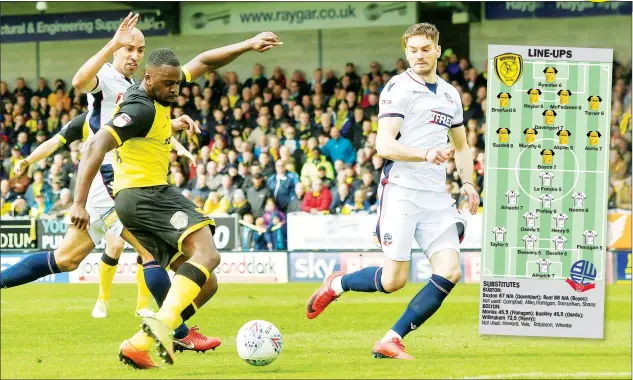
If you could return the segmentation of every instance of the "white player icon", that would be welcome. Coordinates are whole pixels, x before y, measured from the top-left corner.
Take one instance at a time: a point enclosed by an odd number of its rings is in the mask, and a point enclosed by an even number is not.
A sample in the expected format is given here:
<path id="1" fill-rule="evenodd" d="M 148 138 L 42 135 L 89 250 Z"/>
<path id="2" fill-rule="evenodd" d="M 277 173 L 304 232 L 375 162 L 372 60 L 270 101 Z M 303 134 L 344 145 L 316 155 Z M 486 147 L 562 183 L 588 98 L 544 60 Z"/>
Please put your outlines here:
<path id="1" fill-rule="evenodd" d="M 586 196 L 584 192 L 577 192 L 573 194 L 572 197 L 574 200 L 574 206 L 577 207 L 583 207 L 584 201 L 585 198 L 586 200 Z"/>
<path id="2" fill-rule="evenodd" d="M 539 175 L 542 180 L 542 186 L 551 186 L 552 178 L 553 180 L 554 177 L 553 173 L 549 172 L 541 172 L 540 175 Z"/>
<path id="3" fill-rule="evenodd" d="M 539 266 L 539 271 L 542 273 L 546 273 L 549 271 L 549 267 L 552 262 L 548 259 L 539 258 L 536 262 Z"/>
<path id="4" fill-rule="evenodd" d="M 583 233 L 585 244 L 594 244 L 594 239 L 597 235 L 597 233 L 595 231 L 591 230 L 587 230 L 583 232 Z"/>
<path id="5" fill-rule="evenodd" d="M 552 239 L 552 240 L 555 244 L 555 249 L 558 250 L 563 250 L 564 248 L 564 243 L 568 240 L 563 236 L 557 236 Z"/>
<path id="6" fill-rule="evenodd" d="M 520 195 L 519 193 L 513 190 L 509 190 L 504 194 L 507 196 L 508 206 L 516 206 L 517 204 L 518 198 Z"/>
<path id="7" fill-rule="evenodd" d="M 543 194 L 538 198 L 542 200 L 542 207 L 545 208 L 551 208 L 551 203 L 554 198 L 553 195 L 549 194 Z"/>
<path id="8" fill-rule="evenodd" d="M 538 215 L 531 212 L 527 212 L 522 216 L 526 219 L 527 227 L 534 227 L 536 219 L 539 217 Z"/>
<path id="9" fill-rule="evenodd" d="M 499 242 L 503 242 L 505 234 L 508 231 L 503 227 L 496 227 L 493 231 L 493 232 L 495 235 L 495 241 Z"/>
<path id="10" fill-rule="evenodd" d="M 556 227 L 559 228 L 565 228 L 565 222 L 568 218 L 569 217 L 565 214 L 558 214 L 553 217 L 556 221 Z"/>
<path id="11" fill-rule="evenodd" d="M 527 235 L 522 238 L 523 239 L 525 243 L 525 248 L 528 249 L 534 249 L 534 243 L 538 240 L 536 236 L 532 235 Z"/>

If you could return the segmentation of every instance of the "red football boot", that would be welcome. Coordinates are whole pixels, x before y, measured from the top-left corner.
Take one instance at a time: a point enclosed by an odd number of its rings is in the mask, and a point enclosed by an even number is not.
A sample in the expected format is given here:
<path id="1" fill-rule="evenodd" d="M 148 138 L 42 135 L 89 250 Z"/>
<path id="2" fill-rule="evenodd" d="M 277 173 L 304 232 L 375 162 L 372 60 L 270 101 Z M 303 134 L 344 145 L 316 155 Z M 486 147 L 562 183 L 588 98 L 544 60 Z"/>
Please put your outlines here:
<path id="1" fill-rule="evenodd" d="M 200 352 L 204 353 L 208 350 L 214 350 L 221 344 L 221 340 L 217 338 L 208 337 L 198 332 L 199 328 L 197 326 L 189 327 L 189 333 L 185 338 L 181 339 L 174 339 L 174 350 L 182 352 L 186 350 L 191 350 L 196 352 Z"/>
<path id="2" fill-rule="evenodd" d="M 323 284 L 310 298 L 307 305 L 306 315 L 308 319 L 313 319 L 323 312 L 327 306 L 339 297 L 332 289 L 331 286 L 333 279 L 339 276 L 342 276 L 346 273 L 340 272 L 334 272 L 329 276 L 327 277 Z"/>
<path id="3" fill-rule="evenodd" d="M 149 351 L 143 351 L 136 348 L 131 344 L 129 340 L 125 340 L 119 347 L 119 360 L 137 369 L 149 369 L 158 367 L 153 360 L 150 355 Z"/>
<path id="4" fill-rule="evenodd" d="M 404 351 L 405 348 L 401 340 L 394 336 L 391 341 L 385 342 L 380 341 L 376 343 L 372 351 L 373 358 L 381 358 L 398 359 L 413 360 L 415 359 Z"/>

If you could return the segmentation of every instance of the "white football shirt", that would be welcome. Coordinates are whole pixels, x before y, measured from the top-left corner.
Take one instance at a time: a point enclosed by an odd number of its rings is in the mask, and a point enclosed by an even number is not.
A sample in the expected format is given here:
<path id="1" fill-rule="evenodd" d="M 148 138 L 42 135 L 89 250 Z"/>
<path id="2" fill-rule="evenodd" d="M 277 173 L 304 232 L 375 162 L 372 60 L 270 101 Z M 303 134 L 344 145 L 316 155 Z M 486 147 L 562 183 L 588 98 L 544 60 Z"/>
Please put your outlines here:
<path id="1" fill-rule="evenodd" d="M 386 117 L 398 117 L 404 119 L 397 138 L 400 143 L 411 147 L 427 149 L 435 147 L 447 147 L 449 128 L 463 126 L 463 111 L 460 95 L 452 85 L 438 76 L 436 84 L 426 84 L 409 69 L 395 76 L 390 80 L 380 94 L 379 113 L 379 119 Z M 446 192 L 446 162 L 440 166 L 425 162 L 414 162 L 394 161 L 386 160 L 381 178 L 388 178 L 389 182 L 407 188 L 440 192 Z"/>
<path id="2" fill-rule="evenodd" d="M 524 240 L 526 249 L 534 249 L 534 244 L 537 240 L 537 237 L 533 235 L 527 235 L 522 238 Z"/>
<path id="3" fill-rule="evenodd" d="M 543 194 L 538 198 L 542 200 L 542 206 L 545 208 L 551 208 L 551 201 L 555 198 L 550 194 Z"/>
<path id="4" fill-rule="evenodd" d="M 563 236 L 557 236 L 551 240 L 555 243 L 555 249 L 558 250 L 563 250 L 564 248 L 564 243 L 568 240 Z"/>
<path id="5" fill-rule="evenodd" d="M 553 173 L 549 172 L 541 172 L 539 176 L 541 177 L 542 181 L 542 186 L 551 186 L 551 182 L 554 177 Z"/>
<path id="6" fill-rule="evenodd" d="M 516 206 L 517 204 L 518 198 L 520 195 L 519 193 L 513 190 L 508 190 L 505 194 L 507 197 L 508 205 L 511 206 Z"/>
<path id="7" fill-rule="evenodd" d="M 584 201 L 584 200 L 586 197 L 585 193 L 583 192 L 577 192 L 573 194 L 572 197 L 574 200 L 574 206 L 577 207 L 583 207 Z"/>
<path id="8" fill-rule="evenodd" d="M 495 235 L 495 240 L 498 241 L 504 241 L 504 236 L 507 231 L 504 227 L 498 227 L 494 229 L 493 232 Z"/>
<path id="9" fill-rule="evenodd" d="M 548 259 L 539 258 L 536 262 L 539 266 L 539 271 L 542 273 L 547 273 L 550 265 L 551 265 L 552 262 Z"/>
<path id="10" fill-rule="evenodd" d="M 556 227 L 559 228 L 564 228 L 565 226 L 565 222 L 568 218 L 569 217 L 565 214 L 558 214 L 554 216 L 554 218 L 556 221 Z"/>
<path id="11" fill-rule="evenodd" d="M 111 63 L 106 63 L 101 68 L 97 74 L 97 85 L 95 89 L 87 95 L 88 101 L 88 114 L 86 117 L 89 127 L 89 136 L 96 134 L 101 127 L 112 118 L 116 109 L 118 99 L 123 96 L 127 89 L 135 82 L 131 79 L 126 77 L 115 69 Z M 111 165 L 112 161 L 112 152 L 107 152 L 104 158 L 102 165 Z"/>
<path id="12" fill-rule="evenodd" d="M 597 235 L 598 234 L 594 231 L 590 230 L 587 230 L 583 232 L 585 243 L 586 244 L 594 244 L 594 239 Z"/>
<path id="13" fill-rule="evenodd" d="M 535 220 L 539 217 L 538 215 L 531 212 L 527 212 L 522 216 L 526 219 L 527 227 L 534 227 L 535 225 Z"/>

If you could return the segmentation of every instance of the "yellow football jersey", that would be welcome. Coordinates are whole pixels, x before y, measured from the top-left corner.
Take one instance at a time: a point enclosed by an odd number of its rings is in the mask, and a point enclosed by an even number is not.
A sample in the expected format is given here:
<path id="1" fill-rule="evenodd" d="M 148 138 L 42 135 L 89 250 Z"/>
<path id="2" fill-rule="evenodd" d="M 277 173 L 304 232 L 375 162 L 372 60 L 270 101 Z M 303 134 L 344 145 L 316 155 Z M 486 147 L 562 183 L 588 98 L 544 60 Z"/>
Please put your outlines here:
<path id="1" fill-rule="evenodd" d="M 599 110 L 600 103 L 602 100 L 600 96 L 591 96 L 587 99 L 589 103 L 589 109 L 592 110 Z"/>
<path id="2" fill-rule="evenodd" d="M 508 107 L 509 105 L 509 99 L 511 99 L 511 95 L 508 93 L 502 92 L 497 95 L 497 97 L 499 100 L 499 106 L 502 107 Z"/>
<path id="3" fill-rule="evenodd" d="M 545 110 L 547 111 L 543 111 L 542 115 L 544 116 L 544 122 L 549 125 L 554 124 L 555 118 L 555 117 L 557 114 L 555 111 L 551 110 Z"/>
<path id="4" fill-rule="evenodd" d="M 498 138 L 500 143 L 507 143 L 509 139 L 510 130 L 506 128 L 500 128 L 495 132 L 498 134 Z"/>
<path id="5" fill-rule="evenodd" d="M 597 146 L 599 143 L 599 139 L 601 136 L 600 132 L 596 131 L 589 131 L 587 135 L 589 138 L 589 144 L 592 146 Z"/>
<path id="6" fill-rule="evenodd" d="M 569 104 L 569 98 L 572 94 L 572 92 L 568 90 L 559 90 L 557 94 L 559 96 L 560 102 L 561 105 L 565 105 Z"/>
<path id="7" fill-rule="evenodd" d="M 555 76 L 558 72 L 556 68 L 554 67 L 548 67 L 544 69 L 543 73 L 545 74 L 545 78 L 547 82 L 552 82 L 555 80 Z"/>
<path id="8" fill-rule="evenodd" d="M 553 161 L 553 157 L 555 154 L 552 150 L 548 149 L 543 149 L 540 154 L 542 155 L 543 164 L 550 165 L 551 165 Z"/>
<path id="9" fill-rule="evenodd" d="M 526 128 L 523 133 L 525 134 L 526 141 L 529 145 L 530 144 L 534 143 L 536 135 L 538 134 L 538 131 L 532 128 Z"/>
<path id="10" fill-rule="evenodd" d="M 538 103 L 539 99 L 539 97 L 542 93 L 540 89 L 536 88 L 537 89 L 531 89 L 527 92 L 529 96 L 529 102 L 533 104 Z"/>
<path id="11" fill-rule="evenodd" d="M 559 136 L 559 144 L 563 145 L 567 145 L 568 144 L 568 140 L 571 135 L 571 132 L 567 130 L 561 130 L 557 131 L 557 136 Z"/>

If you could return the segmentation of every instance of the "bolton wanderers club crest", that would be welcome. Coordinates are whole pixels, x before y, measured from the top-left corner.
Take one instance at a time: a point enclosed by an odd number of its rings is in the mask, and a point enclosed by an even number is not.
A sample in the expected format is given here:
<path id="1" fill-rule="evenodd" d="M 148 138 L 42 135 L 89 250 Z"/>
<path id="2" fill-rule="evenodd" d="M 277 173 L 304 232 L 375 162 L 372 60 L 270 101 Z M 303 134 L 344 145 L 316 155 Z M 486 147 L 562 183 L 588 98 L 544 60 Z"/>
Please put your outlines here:
<path id="1" fill-rule="evenodd" d="M 384 235 L 383 242 L 385 246 L 388 246 L 392 244 L 392 235 L 389 233 L 385 233 Z"/>
<path id="2" fill-rule="evenodd" d="M 507 53 L 496 56 L 494 59 L 494 66 L 496 75 L 505 85 L 510 86 L 514 85 L 521 77 L 523 69 L 523 61 L 520 55 L 512 53 Z"/>
<path id="3" fill-rule="evenodd" d="M 595 288 L 595 283 L 592 281 L 595 281 L 597 277 L 597 270 L 594 265 L 594 264 L 589 261 L 585 260 L 580 260 L 575 262 L 572 266 L 570 270 L 570 277 L 565 280 L 574 290 L 578 292 L 583 292 Z"/>

